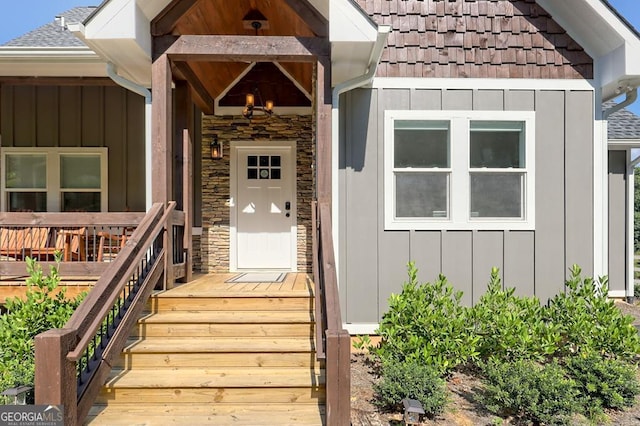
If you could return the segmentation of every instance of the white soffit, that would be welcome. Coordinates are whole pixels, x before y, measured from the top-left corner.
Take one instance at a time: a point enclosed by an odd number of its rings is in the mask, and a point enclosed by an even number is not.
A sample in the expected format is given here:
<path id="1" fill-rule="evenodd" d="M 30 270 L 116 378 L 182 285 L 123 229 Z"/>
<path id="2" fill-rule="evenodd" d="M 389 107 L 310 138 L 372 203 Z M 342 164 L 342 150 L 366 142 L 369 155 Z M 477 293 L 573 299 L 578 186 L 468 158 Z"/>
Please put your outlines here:
<path id="1" fill-rule="evenodd" d="M 74 28 L 74 33 L 90 47 L 110 62 L 114 63 L 125 77 L 145 86 L 150 86 L 151 80 L 151 54 L 152 40 L 150 32 L 150 22 L 171 0 L 112 0 L 103 4 L 97 12 L 91 16 L 84 26 L 80 25 Z"/>
<path id="2" fill-rule="evenodd" d="M 585 50 L 592 57 L 596 63 L 597 78 L 603 91 L 603 99 L 606 100 L 616 96 L 628 86 L 637 86 L 640 82 L 640 39 L 602 0 L 536 0 L 540 5 L 549 12 L 552 16 Z"/>

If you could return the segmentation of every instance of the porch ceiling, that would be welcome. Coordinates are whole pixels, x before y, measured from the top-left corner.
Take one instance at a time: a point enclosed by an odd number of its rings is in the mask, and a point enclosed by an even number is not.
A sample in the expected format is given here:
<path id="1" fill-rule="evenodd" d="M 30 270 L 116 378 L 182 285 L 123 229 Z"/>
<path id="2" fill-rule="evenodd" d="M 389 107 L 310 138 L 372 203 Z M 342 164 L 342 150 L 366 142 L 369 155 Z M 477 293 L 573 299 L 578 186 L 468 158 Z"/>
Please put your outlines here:
<path id="1" fill-rule="evenodd" d="M 153 36 L 175 35 L 280 36 L 312 37 L 325 34 L 327 26 L 320 14 L 315 16 L 309 6 L 299 5 L 306 2 L 290 0 L 183 0 L 171 2 L 150 24 Z M 244 62 L 200 62 L 189 61 L 176 64 L 175 74 L 178 78 L 189 81 L 196 102 L 205 112 L 212 113 L 214 100 L 238 83 L 243 83 L 240 78 L 250 65 Z M 282 63 L 281 65 L 290 79 L 295 80 L 298 86 L 311 93 L 313 68 L 313 63 Z M 244 18 L 252 11 L 257 11 L 265 17 L 262 27 L 255 31 Z M 251 82 L 262 92 L 261 85 L 273 84 L 265 75 L 265 81 Z"/>

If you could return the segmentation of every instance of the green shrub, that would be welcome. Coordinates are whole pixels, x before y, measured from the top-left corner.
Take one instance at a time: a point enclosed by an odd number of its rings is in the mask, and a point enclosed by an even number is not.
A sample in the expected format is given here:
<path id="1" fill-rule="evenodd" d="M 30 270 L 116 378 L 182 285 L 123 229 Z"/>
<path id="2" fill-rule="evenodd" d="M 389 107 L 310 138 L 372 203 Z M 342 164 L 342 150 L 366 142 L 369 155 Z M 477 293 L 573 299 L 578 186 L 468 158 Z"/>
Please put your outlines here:
<path id="1" fill-rule="evenodd" d="M 434 283 L 419 284 L 417 278 L 417 269 L 412 261 L 408 265 L 409 282 L 404 283 L 402 291 L 399 295 L 392 294 L 389 300 L 389 309 L 383 316 L 377 332 L 382 337 L 381 344 L 373 351 L 383 362 L 395 359 L 399 361 L 408 360 L 435 367 L 441 372 L 445 372 L 477 356 L 476 346 L 479 338 L 472 333 L 472 328 L 467 317 L 467 310 L 459 303 L 463 292 L 455 292 L 444 276 L 440 275 Z"/>
<path id="2" fill-rule="evenodd" d="M 374 385 L 375 396 L 374 403 L 383 410 L 396 411 L 402 411 L 402 400 L 407 397 L 420 401 L 427 415 L 432 416 L 442 412 L 446 403 L 446 388 L 444 380 L 440 378 L 438 370 L 434 367 L 420 364 L 412 360 L 404 361 L 391 360 L 383 363 L 380 381 Z"/>
<path id="3" fill-rule="evenodd" d="M 578 397 L 578 391 L 575 381 L 567 377 L 563 369 L 554 362 L 542 365 L 526 360 L 520 360 L 513 362 L 505 362 L 493 360 L 481 364 L 485 386 L 485 391 L 481 399 L 487 409 L 492 412 L 502 416 L 513 416 L 523 420 L 549 424 L 567 424 L 574 413 L 581 413 L 581 407 Z"/>
<path id="4" fill-rule="evenodd" d="M 617 357 L 630 361 L 634 360 L 640 352 L 640 338 L 634 326 L 632 317 L 621 313 L 612 300 L 607 298 L 608 290 L 606 277 L 599 280 L 581 277 L 581 269 L 575 264 L 571 270 L 571 277 L 566 283 L 566 292 L 559 294 L 552 299 L 546 312 L 548 321 L 558 326 L 563 343 L 559 355 L 570 355 L 576 353 L 586 353 L 595 352 L 612 357 Z"/>
<path id="5" fill-rule="evenodd" d="M 479 356 L 484 359 L 491 357 L 500 358 L 504 360 L 529 359 L 541 361 L 556 351 L 560 340 L 560 334 L 556 325 L 548 323 L 544 318 L 544 309 L 537 297 L 518 297 L 514 295 L 514 287 L 503 291 L 498 268 L 492 268 L 488 290 L 471 310 L 471 316 L 475 326 L 475 333 L 481 337 L 478 344 Z"/>
<path id="6" fill-rule="evenodd" d="M 26 295 L 24 299 L 18 297 L 7 299 L 6 304 L 7 313 L 0 315 L 0 391 L 19 385 L 32 385 L 34 381 L 34 344 L 33 339 L 36 335 L 53 328 L 62 328 L 85 295 L 69 300 L 65 299 L 65 288 L 60 289 L 57 294 L 53 294 L 60 281 L 57 268 L 52 267 L 48 275 L 44 275 L 41 267 L 34 259 L 26 258 L 28 276 L 26 281 L 27 287 Z"/>
<path id="7" fill-rule="evenodd" d="M 582 402 L 587 415 L 592 418 L 601 414 L 603 408 L 612 409 L 622 409 L 633 405 L 636 397 L 640 392 L 640 387 L 636 375 L 636 368 L 623 361 L 603 357 L 594 353 L 586 354 L 568 357 L 566 361 L 566 368 L 569 374 L 575 381 L 581 393 Z"/>

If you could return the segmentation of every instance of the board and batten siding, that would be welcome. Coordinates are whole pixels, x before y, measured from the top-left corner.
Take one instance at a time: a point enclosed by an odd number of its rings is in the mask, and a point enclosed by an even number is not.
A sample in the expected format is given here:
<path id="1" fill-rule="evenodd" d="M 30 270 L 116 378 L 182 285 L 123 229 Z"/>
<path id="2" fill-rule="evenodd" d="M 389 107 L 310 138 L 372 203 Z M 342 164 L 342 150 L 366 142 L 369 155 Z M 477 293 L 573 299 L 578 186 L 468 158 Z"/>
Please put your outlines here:
<path id="1" fill-rule="evenodd" d="M 442 272 L 455 288 L 464 292 L 463 302 L 468 305 L 475 303 L 485 291 L 492 266 L 500 268 L 504 286 L 515 287 L 517 295 L 536 295 L 544 302 L 563 289 L 569 266 L 575 263 L 581 265 L 585 274 L 592 274 L 594 245 L 593 224 L 593 92 L 581 90 L 480 90 L 386 89 L 359 89 L 346 93 L 340 101 L 344 111 L 341 116 L 339 167 L 339 281 L 345 322 L 355 324 L 377 323 L 388 307 L 387 301 L 391 293 L 398 293 L 406 279 L 406 263 L 413 260 L 418 268 L 420 282 L 433 281 Z M 384 230 L 384 111 L 403 110 L 449 110 L 536 111 L 535 229 L 530 231 L 478 230 Z"/>
<path id="2" fill-rule="evenodd" d="M 625 292 L 627 279 L 627 212 L 627 150 L 609 150 L 608 155 L 608 169 L 609 215 L 608 232 L 609 236 L 608 245 L 608 265 L 609 291 Z"/>
<path id="3" fill-rule="evenodd" d="M 81 86 L 11 85 L 5 84 L 0 86 L 0 131 L 2 147 L 108 147 L 108 211 L 145 211 L 144 110 L 144 98 L 115 85 L 102 85 Z"/>

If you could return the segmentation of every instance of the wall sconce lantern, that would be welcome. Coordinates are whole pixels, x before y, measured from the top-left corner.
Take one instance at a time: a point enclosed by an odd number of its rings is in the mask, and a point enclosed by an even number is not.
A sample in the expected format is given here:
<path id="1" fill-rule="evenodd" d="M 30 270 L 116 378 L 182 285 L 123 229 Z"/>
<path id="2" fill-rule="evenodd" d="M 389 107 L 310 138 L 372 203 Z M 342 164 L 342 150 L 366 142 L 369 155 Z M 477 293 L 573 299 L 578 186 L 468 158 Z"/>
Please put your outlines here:
<path id="1" fill-rule="evenodd" d="M 27 393 L 34 388 L 30 386 L 19 386 L 17 387 L 11 388 L 4 391 L 2 393 L 3 396 L 12 397 L 13 399 L 12 405 L 26 405 L 26 401 Z"/>
<path id="2" fill-rule="evenodd" d="M 212 159 L 222 159 L 223 157 L 223 146 L 221 142 L 219 142 L 217 137 L 214 137 L 214 138 L 210 145 L 210 155 Z"/>
<path id="3" fill-rule="evenodd" d="M 404 425 L 420 425 L 420 416 L 426 414 L 420 402 L 414 399 L 404 398 L 402 402 L 404 406 Z"/>

